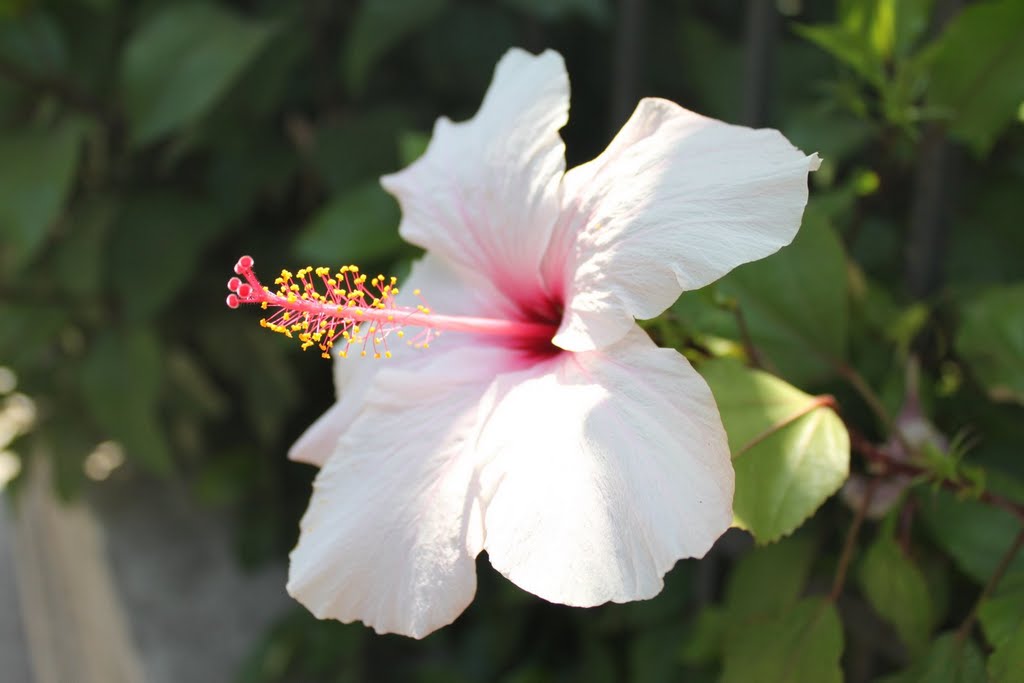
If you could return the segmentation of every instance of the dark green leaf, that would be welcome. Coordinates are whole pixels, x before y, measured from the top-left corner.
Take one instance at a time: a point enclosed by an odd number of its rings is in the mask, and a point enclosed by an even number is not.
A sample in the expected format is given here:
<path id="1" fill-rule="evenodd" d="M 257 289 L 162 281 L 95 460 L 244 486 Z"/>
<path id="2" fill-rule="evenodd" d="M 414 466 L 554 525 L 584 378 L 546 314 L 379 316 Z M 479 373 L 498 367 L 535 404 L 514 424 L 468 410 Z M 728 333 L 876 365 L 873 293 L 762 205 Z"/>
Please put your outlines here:
<path id="1" fill-rule="evenodd" d="M 0 55 L 24 69 L 37 74 L 52 74 L 63 70 L 67 63 L 67 51 L 64 38 L 58 24 L 51 15 L 41 11 L 34 11 L 12 19 L 4 19 L 0 17 Z"/>
<path id="2" fill-rule="evenodd" d="M 926 652 L 914 661 L 909 669 L 902 673 L 884 678 L 880 683 L 987 683 L 984 660 L 977 646 L 970 640 L 961 641 L 954 633 L 948 633 L 941 636 L 933 642 Z"/>
<path id="3" fill-rule="evenodd" d="M 906 556 L 892 538 L 881 533 L 866 553 L 857 575 L 862 590 L 878 614 L 894 625 L 903 642 L 911 652 L 919 653 L 926 647 L 934 620 L 934 616 L 925 578 L 915 564 Z"/>
<path id="4" fill-rule="evenodd" d="M 1024 625 L 1020 625 L 1012 635 L 1002 644 L 998 646 L 989 658 L 987 669 L 992 683 L 1019 683 L 1021 673 L 1024 669 Z"/>
<path id="5" fill-rule="evenodd" d="M 727 432 L 736 472 L 736 489 L 734 501 L 735 524 L 751 532 L 759 543 L 770 543 L 792 532 L 819 508 L 841 486 L 848 476 L 850 451 L 849 438 L 843 423 L 831 408 L 819 400 L 764 372 L 750 370 L 733 361 L 718 360 L 702 364 L 699 369 L 712 388 Z"/>
<path id="6" fill-rule="evenodd" d="M 241 17 L 219 6 L 203 4 L 175 3 L 161 8 L 130 36 L 125 50 L 121 79 L 125 107 L 131 126 L 132 139 L 137 144 L 145 144 L 199 118 L 211 108 L 259 51 L 273 32 L 273 26 Z"/>
<path id="7" fill-rule="evenodd" d="M 334 198 L 313 217 L 296 242 L 295 249 L 297 256 L 318 265 L 373 262 L 391 257 L 404 245 L 396 230 L 400 217 L 397 202 L 385 192 L 377 182 L 371 182 Z"/>
<path id="8" fill-rule="evenodd" d="M 969 363 L 972 369 L 994 400 L 1013 401 L 1024 404 L 1024 283 L 1019 285 L 989 289 L 967 303 L 964 310 L 962 324 L 956 340 L 956 347 Z"/>
<path id="9" fill-rule="evenodd" d="M 1019 522 L 1007 512 L 974 500 L 958 500 L 950 493 L 942 490 L 923 496 L 921 508 L 922 517 L 935 543 L 949 553 L 960 568 L 980 584 L 986 583 L 1011 545 L 1020 529 Z M 1019 553 L 1009 569 L 1011 573 L 1024 572 L 1024 554 Z"/>
<path id="10" fill-rule="evenodd" d="M 23 129 L 0 137 L 0 266 L 8 273 L 24 266 L 37 254 L 58 218 L 71 188 L 77 163 L 83 126 L 76 121 L 67 120 L 53 130 L 46 130 L 39 128 Z"/>
<path id="11" fill-rule="evenodd" d="M 346 81 L 353 92 L 360 93 L 364 89 L 371 69 L 380 58 L 407 36 L 428 24 L 445 9 L 450 0 L 363 0 L 346 37 L 343 63 Z"/>
<path id="12" fill-rule="evenodd" d="M 554 22 L 576 15 L 586 18 L 597 25 L 605 25 L 611 17 L 612 11 L 609 0 L 503 0 L 504 4 L 519 10 L 543 22 Z"/>
<path id="13" fill-rule="evenodd" d="M 750 619 L 784 612 L 798 601 L 805 587 L 815 555 L 815 544 L 812 539 L 805 536 L 795 536 L 773 544 L 756 548 L 742 557 L 730 577 L 726 590 L 725 603 L 731 623 L 738 623 Z M 771 590 L 765 590 L 765 586 L 771 586 Z"/>
<path id="14" fill-rule="evenodd" d="M 172 466 L 172 460 L 157 415 L 161 389 L 163 367 L 159 343 L 153 334 L 140 330 L 110 330 L 99 337 L 89 351 L 81 370 L 80 387 L 86 406 L 98 424 L 108 436 L 121 442 L 129 455 L 155 473 L 168 473 Z"/>
<path id="15" fill-rule="evenodd" d="M 1024 627 L 1024 572 L 1018 572 L 1002 579 L 995 594 L 981 602 L 978 615 L 987 640 L 994 647 L 999 648 L 1011 641 Z"/>
<path id="16" fill-rule="evenodd" d="M 802 229 L 792 244 L 771 257 L 742 266 L 721 280 L 718 286 L 719 291 L 736 299 L 755 347 L 765 356 L 766 363 L 788 379 L 800 385 L 810 384 L 834 373 L 834 364 L 846 356 L 848 319 L 846 262 L 844 252 L 836 234 L 826 222 L 808 212 Z"/>
<path id="17" fill-rule="evenodd" d="M 980 155 L 986 154 L 1000 133 L 1013 120 L 1024 97 L 1024 80 L 1020 76 L 1024 71 L 1024 4 L 1018 0 L 993 0 L 968 5 L 949 25 L 937 44 L 928 96 L 930 105 L 951 112 L 950 132 L 969 144 Z"/>
<path id="18" fill-rule="evenodd" d="M 736 629 L 731 635 L 726 646 L 721 683 L 840 683 L 843 679 L 839 663 L 843 648 L 843 635 L 839 619 L 833 603 L 817 598 L 807 598 L 791 608 L 769 619 L 750 623 Z"/>
<path id="19" fill-rule="evenodd" d="M 120 216 L 112 240 L 110 256 L 112 282 L 128 316 L 138 320 L 153 315 L 169 302 L 189 280 L 194 272 L 203 249 L 224 227 L 216 208 L 197 198 L 168 193 L 138 197 L 127 202 Z"/>

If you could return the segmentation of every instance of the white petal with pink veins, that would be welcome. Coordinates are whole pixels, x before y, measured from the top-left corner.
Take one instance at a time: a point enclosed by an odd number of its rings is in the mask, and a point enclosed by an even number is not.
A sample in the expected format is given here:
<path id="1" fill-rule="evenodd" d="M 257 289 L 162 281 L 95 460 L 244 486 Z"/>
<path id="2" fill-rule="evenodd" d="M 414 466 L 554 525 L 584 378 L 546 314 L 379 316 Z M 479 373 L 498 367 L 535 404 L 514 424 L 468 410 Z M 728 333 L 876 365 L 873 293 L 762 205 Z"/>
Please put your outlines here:
<path id="1" fill-rule="evenodd" d="M 684 291 L 703 287 L 741 264 L 768 256 L 789 243 L 799 228 L 807 197 L 807 174 L 818 167 L 817 155 L 805 156 L 776 130 L 755 130 L 703 117 L 666 100 L 644 99 L 605 152 L 592 161 L 566 173 L 563 191 L 564 213 L 555 234 L 546 269 L 550 278 L 555 267 L 567 270 L 567 313 L 554 343 L 571 350 L 590 350 L 612 343 L 630 331 L 633 318 L 649 319 L 663 312 Z"/>
<path id="2" fill-rule="evenodd" d="M 482 105 L 474 118 L 456 124 L 445 118 L 438 119 L 428 148 L 422 157 L 404 170 L 381 179 L 385 188 L 397 197 L 402 209 L 401 236 L 448 260 L 485 274 L 507 292 L 519 287 L 538 287 L 539 267 L 560 208 L 557 191 L 565 168 L 564 145 L 558 132 L 568 119 L 569 83 L 561 56 L 549 50 L 537 56 L 513 48 L 500 60 Z"/>
<path id="3" fill-rule="evenodd" d="M 681 558 L 703 556 L 731 522 L 734 478 L 726 438 L 710 389 L 678 351 L 657 348 L 638 327 L 623 340 L 601 352 L 565 354 L 529 370 L 499 378 L 495 394 L 497 404 L 481 430 L 481 493 L 484 504 L 485 548 L 494 567 L 519 586 L 547 600 L 577 607 L 649 598 L 661 591 L 663 575 Z"/>
<path id="4" fill-rule="evenodd" d="M 476 585 L 474 559 L 481 547 L 480 513 L 476 505 L 476 460 L 475 437 L 483 396 L 501 364 L 502 350 L 462 349 L 423 356 L 408 368 L 386 365 L 375 374 L 364 396 L 365 405 L 317 476 L 313 496 L 302 522 L 300 539 L 291 556 L 288 592 L 320 618 L 333 618 L 345 622 L 360 620 L 381 633 L 397 633 L 419 638 L 453 621 L 472 600 Z"/>

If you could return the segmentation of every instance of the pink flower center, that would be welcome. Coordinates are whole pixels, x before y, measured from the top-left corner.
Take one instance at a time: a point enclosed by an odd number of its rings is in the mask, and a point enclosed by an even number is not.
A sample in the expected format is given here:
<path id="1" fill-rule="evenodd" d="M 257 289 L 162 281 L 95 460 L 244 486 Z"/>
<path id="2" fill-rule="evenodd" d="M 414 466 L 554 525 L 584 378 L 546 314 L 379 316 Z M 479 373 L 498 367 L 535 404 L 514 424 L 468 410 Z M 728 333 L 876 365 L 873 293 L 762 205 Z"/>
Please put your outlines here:
<path id="1" fill-rule="evenodd" d="M 396 278 L 380 275 L 370 278 L 355 266 L 344 266 L 337 273 L 323 267 L 305 267 L 293 274 L 285 269 L 275 281 L 276 291 L 261 284 L 253 270 L 254 260 L 248 256 L 242 256 L 233 270 L 245 280 L 233 276 L 228 282 L 227 306 L 236 308 L 243 304 L 257 304 L 272 312 L 260 321 L 261 326 L 299 341 L 304 350 L 316 346 L 324 358 L 348 356 L 351 351 L 376 358 L 391 358 L 389 339 L 399 338 L 418 348 L 429 348 L 430 341 L 443 330 L 494 336 L 510 347 L 527 353 L 530 360 L 540 360 L 561 351 L 550 342 L 559 325 L 561 313 L 555 305 L 548 303 L 538 307 L 522 307 L 523 318 L 517 320 L 435 314 L 424 302 L 413 307 L 399 305 L 395 298 L 399 293 Z M 418 328 L 418 333 L 406 340 L 405 328 Z M 419 298 L 419 289 L 412 293 Z"/>

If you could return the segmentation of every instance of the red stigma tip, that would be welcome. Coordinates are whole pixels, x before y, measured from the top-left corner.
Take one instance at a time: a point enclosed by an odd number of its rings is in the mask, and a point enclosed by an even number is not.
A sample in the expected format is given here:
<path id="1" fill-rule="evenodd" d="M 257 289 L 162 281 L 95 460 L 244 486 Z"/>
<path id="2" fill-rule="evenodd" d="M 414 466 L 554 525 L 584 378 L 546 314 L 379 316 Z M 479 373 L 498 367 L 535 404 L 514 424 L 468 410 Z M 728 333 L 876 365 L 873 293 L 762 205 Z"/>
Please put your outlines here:
<path id="1" fill-rule="evenodd" d="M 252 257 L 247 255 L 245 255 L 239 258 L 238 263 L 242 270 L 247 270 L 251 269 L 254 264 L 254 261 Z"/>
<path id="2" fill-rule="evenodd" d="M 238 296 L 233 293 L 227 296 L 226 301 L 226 305 L 230 308 L 235 309 L 239 307 L 240 303 Z"/>
<path id="3" fill-rule="evenodd" d="M 252 293 L 253 289 L 249 284 L 240 283 L 236 289 L 237 294 L 241 299 L 245 299 L 249 297 Z"/>
<path id="4" fill-rule="evenodd" d="M 228 290 L 233 292 L 237 292 L 242 283 L 238 277 L 233 277 L 228 280 L 227 286 Z"/>

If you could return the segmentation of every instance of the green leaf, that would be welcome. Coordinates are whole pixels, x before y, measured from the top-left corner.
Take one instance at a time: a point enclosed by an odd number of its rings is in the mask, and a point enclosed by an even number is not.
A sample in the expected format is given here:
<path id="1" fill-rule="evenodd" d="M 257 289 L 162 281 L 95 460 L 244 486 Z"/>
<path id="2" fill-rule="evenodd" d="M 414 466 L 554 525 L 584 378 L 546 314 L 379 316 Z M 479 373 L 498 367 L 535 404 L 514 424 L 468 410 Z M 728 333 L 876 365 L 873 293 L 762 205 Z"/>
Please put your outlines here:
<path id="1" fill-rule="evenodd" d="M 84 300 L 98 296 L 102 284 L 106 262 L 107 237 L 116 218 L 118 207 L 113 199 L 94 195 L 72 207 L 67 218 L 67 235 L 55 245 L 53 264 L 56 270 L 55 274 L 64 289 L 73 296 Z"/>
<path id="2" fill-rule="evenodd" d="M 711 662 L 720 658 L 729 618 L 725 610 L 714 605 L 709 605 L 702 609 L 692 623 L 688 627 L 678 654 L 682 661 L 689 664 L 699 664 Z"/>
<path id="3" fill-rule="evenodd" d="M 165 193 L 136 197 L 127 202 L 119 218 L 112 240 L 110 257 L 112 283 L 123 304 L 125 312 L 131 319 L 142 319 L 157 313 L 185 286 L 194 272 L 203 250 L 224 227 L 216 208 L 200 199 L 183 195 Z"/>
<path id="4" fill-rule="evenodd" d="M 1020 625 L 1016 630 L 1005 642 L 997 647 L 989 658 L 987 669 L 992 683 L 1019 683 L 1021 673 L 1024 669 L 1024 625 Z"/>
<path id="5" fill-rule="evenodd" d="M 858 579 L 862 590 L 878 614 L 895 627 L 903 642 L 911 652 L 919 653 L 927 646 L 934 618 L 932 607 L 925 578 L 913 562 L 906 556 L 892 538 L 881 533 L 867 552 L 859 569 Z"/>
<path id="6" fill-rule="evenodd" d="M 450 0 L 363 0 L 346 37 L 344 45 L 343 64 L 346 81 L 350 89 L 356 93 L 361 93 L 365 88 L 370 71 L 380 58 L 409 35 L 428 24 L 448 6 Z"/>
<path id="7" fill-rule="evenodd" d="M 816 546 L 812 539 L 805 536 L 794 536 L 773 544 L 756 548 L 742 556 L 729 579 L 725 595 L 725 605 L 730 620 L 735 624 L 748 619 L 783 612 L 797 602 L 805 587 L 815 556 Z M 771 586 L 772 590 L 765 590 L 765 586 Z"/>
<path id="8" fill-rule="evenodd" d="M 841 420 L 827 404 L 766 373 L 748 369 L 733 361 L 717 360 L 702 364 L 699 369 L 712 388 L 727 432 L 736 472 L 736 489 L 734 501 L 735 524 L 750 531 L 759 543 L 770 543 L 794 531 L 841 487 L 849 472 L 849 437 Z"/>
<path id="9" fill-rule="evenodd" d="M 882 63 L 872 46 L 868 37 L 851 31 L 843 25 L 816 25 L 812 26 L 795 24 L 793 28 L 796 33 L 814 44 L 851 69 L 867 82 L 877 88 L 883 87 L 885 77 Z"/>
<path id="10" fill-rule="evenodd" d="M 926 652 L 916 659 L 907 671 L 882 679 L 881 683 L 986 683 L 985 666 L 983 658 L 977 646 L 970 640 L 961 641 L 954 633 L 948 633 L 941 636 L 933 642 Z"/>
<path id="11" fill-rule="evenodd" d="M 1020 76 L 1024 71 L 1024 4 L 1018 0 L 993 0 L 969 5 L 951 22 L 937 43 L 928 95 L 928 105 L 951 112 L 950 132 L 971 146 L 978 155 L 986 154 L 999 135 L 1013 120 L 1024 97 L 1024 80 Z"/>
<path id="12" fill-rule="evenodd" d="M 542 22 L 555 22 L 576 15 L 586 18 L 596 25 L 603 26 L 607 24 L 612 15 L 612 9 L 608 0 L 502 0 L 505 5 L 517 9 Z"/>
<path id="13" fill-rule="evenodd" d="M 360 263 L 374 262 L 393 256 L 404 244 L 397 231 L 400 214 L 395 200 L 383 190 L 378 182 L 372 182 L 335 197 L 315 215 L 299 237 L 294 247 L 297 257 L 322 265 L 345 262 Z"/>
<path id="14" fill-rule="evenodd" d="M 349 190 L 360 184 L 371 180 L 375 181 L 383 174 L 394 171 L 398 165 L 398 138 L 401 131 L 410 125 L 409 113 L 393 107 L 376 107 L 364 113 L 317 129 L 312 154 L 312 160 L 329 190 L 333 193 Z"/>
<path id="15" fill-rule="evenodd" d="M 83 126 L 78 122 L 67 120 L 54 129 L 46 130 L 40 128 L 22 129 L 14 133 L 5 133 L 0 139 L 0 265 L 7 274 L 24 266 L 37 254 L 58 218 L 71 189 L 78 158 Z"/>
<path id="16" fill-rule="evenodd" d="M 166 473 L 171 470 L 172 460 L 157 416 L 158 404 L 160 398 L 163 367 L 159 343 L 152 333 L 138 329 L 109 331 L 98 338 L 85 359 L 80 374 L 80 387 L 85 404 L 99 426 L 112 438 L 121 442 L 129 455 L 155 473 Z"/>
<path id="17" fill-rule="evenodd" d="M 1024 571 L 1003 578 L 994 595 L 984 600 L 979 607 L 979 620 L 988 642 L 995 648 L 999 648 L 1010 642 L 1024 627 Z"/>
<path id="18" fill-rule="evenodd" d="M 5 19 L 0 12 L 0 54 L 22 68 L 39 75 L 52 74 L 62 71 L 67 65 L 67 49 L 60 27 L 51 15 L 38 10 L 29 12 L 12 19 Z"/>
<path id="19" fill-rule="evenodd" d="M 1002 401 L 1013 401 L 1024 404 L 1024 284 L 989 289 L 966 304 L 963 313 L 963 321 L 956 339 L 956 349 L 966 360 L 993 400 Z"/>
<path id="20" fill-rule="evenodd" d="M 22 371 L 36 365 L 48 367 L 52 364 L 52 347 L 60 332 L 69 323 L 70 311 L 62 307 L 34 302 L 12 303 L 3 300 L 0 304 L 0 319 L 4 320 L 0 328 L 0 365 L 7 365 Z"/>
<path id="21" fill-rule="evenodd" d="M 848 321 L 846 262 L 844 252 L 836 234 L 826 221 L 808 212 L 802 229 L 792 244 L 771 257 L 739 267 L 718 283 L 719 291 L 736 299 L 754 345 L 766 358 L 767 363 L 785 377 L 801 385 L 810 384 L 832 374 L 834 364 L 846 357 Z"/>
<path id="22" fill-rule="evenodd" d="M 923 498 L 921 506 L 922 518 L 934 542 L 951 556 L 959 568 L 980 584 L 985 584 L 995 571 L 1001 559 L 1009 549 L 1020 529 L 1019 522 L 1008 512 L 974 500 L 959 500 L 949 492 L 940 490 Z M 1024 553 L 1019 553 L 1008 569 L 1012 573 L 1024 572 Z"/>
<path id="23" fill-rule="evenodd" d="M 274 26 L 241 17 L 219 6 L 188 3 L 175 3 L 161 8 L 136 30 L 126 45 L 120 78 L 126 112 L 131 125 L 131 139 L 136 144 L 143 145 L 201 117 L 217 102 L 261 49 L 274 31 Z"/>
<path id="24" fill-rule="evenodd" d="M 818 683 L 839 683 L 843 680 L 839 662 L 843 648 L 843 635 L 839 619 L 833 603 L 817 598 L 807 598 L 788 610 L 765 620 L 748 624 L 734 631 L 727 642 L 723 664 L 722 683 L 800 683 L 811 681 Z"/>

